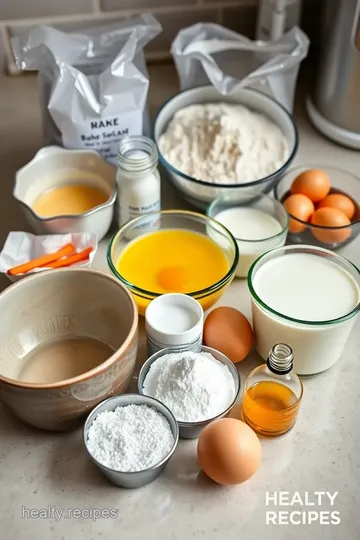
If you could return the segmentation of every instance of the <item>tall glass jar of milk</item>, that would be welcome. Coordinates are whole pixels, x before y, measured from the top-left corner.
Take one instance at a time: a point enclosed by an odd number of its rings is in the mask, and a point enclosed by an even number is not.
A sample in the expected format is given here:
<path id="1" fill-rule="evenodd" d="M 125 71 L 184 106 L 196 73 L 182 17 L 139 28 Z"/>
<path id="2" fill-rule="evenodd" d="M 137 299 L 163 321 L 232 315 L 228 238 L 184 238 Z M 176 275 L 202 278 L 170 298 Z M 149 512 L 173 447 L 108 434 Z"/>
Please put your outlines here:
<path id="1" fill-rule="evenodd" d="M 360 309 L 360 270 L 346 259 L 328 250 L 313 246 L 297 245 L 277 248 L 260 256 L 250 269 L 248 276 L 248 285 L 251 297 L 252 315 L 256 350 L 262 358 L 266 359 L 274 343 L 287 343 L 294 352 L 294 370 L 299 376 L 313 375 L 324 371 L 333 366 L 341 356 Z"/>
<path id="2" fill-rule="evenodd" d="M 117 201 L 117 217 L 118 225 L 121 226 L 133 219 L 142 215 L 157 212 L 161 209 L 161 186 L 160 175 L 158 169 L 158 154 L 156 146 L 152 140 L 144 136 L 127 136 L 120 141 L 118 154 L 117 167 L 117 188 L 118 192 Z"/>

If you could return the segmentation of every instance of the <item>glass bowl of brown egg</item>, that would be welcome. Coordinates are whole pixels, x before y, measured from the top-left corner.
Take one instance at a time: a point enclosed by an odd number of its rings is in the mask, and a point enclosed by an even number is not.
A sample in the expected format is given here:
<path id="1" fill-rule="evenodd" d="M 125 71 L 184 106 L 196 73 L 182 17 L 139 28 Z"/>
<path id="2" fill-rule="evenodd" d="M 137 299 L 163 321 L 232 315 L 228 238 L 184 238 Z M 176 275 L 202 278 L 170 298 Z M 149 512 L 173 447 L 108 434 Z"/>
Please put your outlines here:
<path id="1" fill-rule="evenodd" d="M 353 241 L 360 232 L 360 178 L 350 172 L 334 166 L 311 164 L 297 166 L 287 171 L 275 188 L 274 192 L 275 198 L 283 204 L 290 217 L 288 239 L 288 243 L 313 245 L 333 250 L 341 248 Z"/>

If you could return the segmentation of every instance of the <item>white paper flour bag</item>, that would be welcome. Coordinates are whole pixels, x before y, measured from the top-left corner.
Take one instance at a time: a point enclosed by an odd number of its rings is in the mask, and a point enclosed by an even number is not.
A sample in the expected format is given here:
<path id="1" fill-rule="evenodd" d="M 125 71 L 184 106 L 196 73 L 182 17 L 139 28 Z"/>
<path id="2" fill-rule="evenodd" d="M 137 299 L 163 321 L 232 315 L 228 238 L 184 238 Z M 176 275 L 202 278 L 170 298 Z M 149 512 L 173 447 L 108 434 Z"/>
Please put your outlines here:
<path id="1" fill-rule="evenodd" d="M 213 23 L 199 23 L 180 30 L 172 44 L 171 50 L 179 77 L 181 89 L 191 88 L 196 86 L 210 83 L 223 95 L 229 95 L 241 88 L 248 87 L 253 88 L 271 96 L 284 106 L 288 111 L 292 113 L 296 83 L 300 64 L 307 55 L 309 47 L 309 39 L 300 28 L 295 27 L 274 42 L 254 41 L 229 29 Z"/>
<path id="2" fill-rule="evenodd" d="M 147 102 L 149 82 L 143 51 L 144 47 L 162 31 L 161 26 L 151 14 L 145 14 L 138 17 L 108 26 L 98 27 L 76 33 L 66 33 L 48 26 L 37 26 L 31 29 L 28 34 L 12 38 L 12 45 L 17 65 L 21 70 L 38 70 L 43 112 L 43 123 L 45 144 L 57 144 L 67 148 L 96 150 L 108 161 L 115 163 L 119 139 L 125 135 L 147 134 L 149 129 Z"/>

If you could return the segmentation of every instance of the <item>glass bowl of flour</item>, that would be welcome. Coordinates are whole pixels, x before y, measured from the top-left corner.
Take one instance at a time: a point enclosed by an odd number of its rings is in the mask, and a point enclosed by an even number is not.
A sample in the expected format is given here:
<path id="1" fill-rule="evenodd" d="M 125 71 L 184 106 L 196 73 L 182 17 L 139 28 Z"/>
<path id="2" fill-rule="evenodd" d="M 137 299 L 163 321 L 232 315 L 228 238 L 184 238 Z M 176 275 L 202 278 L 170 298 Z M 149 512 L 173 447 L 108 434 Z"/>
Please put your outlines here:
<path id="1" fill-rule="evenodd" d="M 296 126 L 292 117 L 283 106 L 270 97 L 256 90 L 246 88 L 237 90 L 229 96 L 224 96 L 211 86 L 200 86 L 179 93 L 164 104 L 160 110 L 154 122 L 154 138 L 158 148 L 160 162 L 167 172 L 169 179 L 186 200 L 199 209 L 205 209 L 216 197 L 230 189 L 240 191 L 253 190 L 269 193 L 287 169 L 295 157 L 298 146 L 298 135 Z"/>

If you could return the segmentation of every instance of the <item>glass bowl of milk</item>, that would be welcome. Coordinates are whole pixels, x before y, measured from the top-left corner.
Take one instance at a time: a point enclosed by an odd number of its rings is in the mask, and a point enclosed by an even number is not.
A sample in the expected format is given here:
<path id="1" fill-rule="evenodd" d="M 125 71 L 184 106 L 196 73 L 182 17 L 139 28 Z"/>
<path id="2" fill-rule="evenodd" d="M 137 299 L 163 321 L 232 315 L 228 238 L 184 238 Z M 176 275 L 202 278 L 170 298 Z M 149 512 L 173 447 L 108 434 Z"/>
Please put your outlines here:
<path id="1" fill-rule="evenodd" d="M 255 339 L 255 349 L 262 358 L 266 359 L 274 343 L 285 343 L 292 348 L 294 355 L 294 368 L 297 374 L 303 376 L 321 373 L 334 365 L 341 356 L 360 309 L 360 270 L 348 260 L 329 250 L 309 245 L 294 245 L 280 247 L 264 254 L 252 265 L 248 275 L 248 285 L 251 297 L 253 326 Z"/>
<path id="2" fill-rule="evenodd" d="M 236 240 L 239 248 L 239 261 L 235 275 L 239 278 L 246 278 L 250 267 L 259 256 L 268 251 L 284 245 L 287 237 L 289 221 L 288 214 L 281 203 L 268 195 L 251 191 L 239 194 L 238 190 L 222 194 L 215 199 L 208 208 L 207 215 L 224 225 L 232 234 Z"/>

